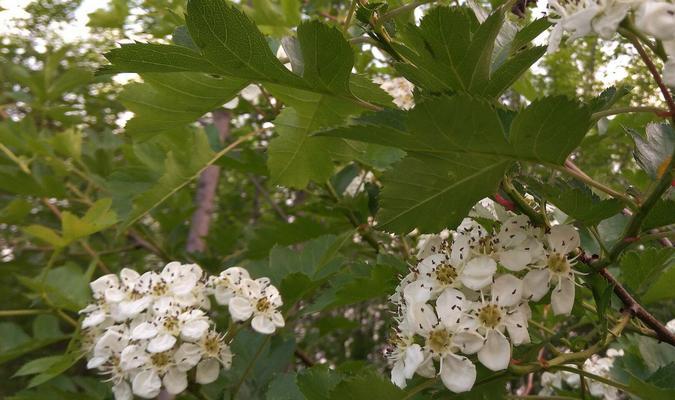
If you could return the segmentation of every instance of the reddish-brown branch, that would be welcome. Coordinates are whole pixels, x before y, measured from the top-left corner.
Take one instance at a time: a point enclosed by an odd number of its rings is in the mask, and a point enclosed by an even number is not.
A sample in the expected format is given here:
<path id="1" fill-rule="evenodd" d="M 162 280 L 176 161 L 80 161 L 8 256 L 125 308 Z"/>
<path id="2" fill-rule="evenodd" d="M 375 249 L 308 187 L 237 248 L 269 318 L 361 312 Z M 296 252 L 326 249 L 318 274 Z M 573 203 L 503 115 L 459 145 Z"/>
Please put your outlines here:
<path id="1" fill-rule="evenodd" d="M 213 211 L 217 188 L 219 182 L 220 170 L 219 166 L 211 165 L 206 168 L 200 175 L 198 182 L 197 192 L 195 198 L 196 208 L 192 217 L 186 245 L 186 250 L 191 253 L 206 251 L 206 243 L 205 238 L 208 234 Z M 219 137 L 222 144 L 229 134 L 230 113 L 223 109 L 213 111 L 213 122 L 219 133 Z"/>
<path id="2" fill-rule="evenodd" d="M 630 312 L 631 315 L 641 320 L 648 326 L 655 331 L 658 340 L 668 343 L 675 346 L 675 335 L 670 331 L 650 313 L 639 304 L 633 297 L 609 272 L 606 268 L 602 268 L 597 272 L 613 286 L 614 293 L 621 299 L 625 306 L 625 311 Z"/>

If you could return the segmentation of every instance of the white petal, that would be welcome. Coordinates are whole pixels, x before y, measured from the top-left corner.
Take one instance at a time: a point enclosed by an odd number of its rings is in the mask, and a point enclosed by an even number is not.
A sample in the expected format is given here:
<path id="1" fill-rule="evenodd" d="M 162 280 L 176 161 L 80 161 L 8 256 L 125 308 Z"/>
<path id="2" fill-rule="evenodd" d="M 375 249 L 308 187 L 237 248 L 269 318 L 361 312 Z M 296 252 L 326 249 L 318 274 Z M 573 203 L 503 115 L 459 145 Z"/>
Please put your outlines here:
<path id="1" fill-rule="evenodd" d="M 529 300 L 538 301 L 545 296 L 549 289 L 550 273 L 548 269 L 533 269 L 528 272 L 523 279 L 523 297 Z"/>
<path id="2" fill-rule="evenodd" d="M 505 307 L 516 305 L 522 299 L 523 286 L 523 282 L 516 277 L 510 274 L 506 274 L 498 277 L 495 281 L 492 287 L 492 299 L 499 305 Z"/>
<path id="3" fill-rule="evenodd" d="M 421 346 L 418 344 L 413 344 L 407 348 L 405 352 L 404 364 L 404 374 L 406 379 L 412 378 L 415 372 L 424 360 L 424 355 Z"/>
<path id="4" fill-rule="evenodd" d="M 206 384 L 210 383 L 214 381 L 218 378 L 220 368 L 220 364 L 217 360 L 213 358 L 209 358 L 201 361 L 197 366 L 196 373 L 196 382 L 200 384 Z"/>
<path id="5" fill-rule="evenodd" d="M 497 268 L 496 262 L 491 258 L 487 256 L 480 256 L 470 260 L 462 272 L 460 279 L 464 285 L 473 290 L 479 290 L 486 286 L 492 282 L 492 278 Z"/>
<path id="6" fill-rule="evenodd" d="M 253 308 L 249 300 L 242 297 L 234 297 L 229 301 L 228 307 L 231 317 L 236 321 L 242 321 L 247 320 L 251 316 L 253 312 Z"/>
<path id="7" fill-rule="evenodd" d="M 108 288 L 104 290 L 104 298 L 106 302 L 111 303 L 116 303 L 121 301 L 124 300 L 125 296 L 125 292 L 118 287 L 111 287 L 113 288 Z"/>
<path id="8" fill-rule="evenodd" d="M 421 280 L 414 281 L 407 285 L 405 287 L 403 290 L 404 298 L 408 304 L 424 303 L 430 299 L 434 284 L 429 280 L 423 279 L 419 279 Z"/>
<path id="9" fill-rule="evenodd" d="M 280 328 L 285 326 L 285 322 L 283 316 L 280 312 L 275 310 L 272 314 L 272 320 L 275 326 Z"/>
<path id="10" fill-rule="evenodd" d="M 97 310 L 88 315 L 83 319 L 82 324 L 82 330 L 90 327 L 96 326 L 102 323 L 107 317 L 106 313 L 102 310 Z"/>
<path id="11" fill-rule="evenodd" d="M 148 297 L 143 297 L 137 300 L 129 301 L 123 301 L 119 303 L 119 312 L 128 319 L 134 318 L 135 317 L 146 309 L 151 303 L 152 299 Z"/>
<path id="12" fill-rule="evenodd" d="M 433 358 L 429 357 L 425 359 L 425 361 L 417 368 L 416 372 L 418 376 L 419 375 L 426 378 L 434 378 L 436 375 L 436 370 L 433 362 Z"/>
<path id="13" fill-rule="evenodd" d="M 556 288 L 552 291 L 551 298 L 551 303 L 553 311 L 555 315 L 562 315 L 560 314 L 569 315 L 571 312 L 573 307 L 575 294 L 575 287 L 573 281 L 568 278 L 562 278 Z"/>
<path id="14" fill-rule="evenodd" d="M 404 370 L 404 364 L 402 360 L 395 363 L 391 371 L 391 382 L 403 390 L 407 384 L 405 375 Z"/>
<path id="15" fill-rule="evenodd" d="M 453 337 L 453 341 L 456 346 L 460 348 L 461 352 L 465 354 L 473 354 L 479 351 L 483 347 L 484 343 L 484 338 L 475 332 L 469 331 L 461 331 L 454 334 Z"/>
<path id="16" fill-rule="evenodd" d="M 200 361 L 201 357 L 201 350 L 199 346 L 195 344 L 191 343 L 182 343 L 179 347 L 174 354 L 174 358 L 176 362 L 176 366 L 182 371 L 187 371 L 193 368 Z"/>
<path id="17" fill-rule="evenodd" d="M 167 392 L 172 395 L 176 395 L 182 392 L 187 388 L 188 382 L 186 373 L 175 368 L 170 368 L 162 380 Z"/>
<path id="18" fill-rule="evenodd" d="M 139 279 L 140 275 L 137 271 L 129 268 L 123 268 L 120 272 L 120 276 L 122 284 L 127 290 L 133 288 L 137 280 Z"/>
<path id="19" fill-rule="evenodd" d="M 209 323 L 203 319 L 198 319 L 200 320 L 191 321 L 187 323 L 182 327 L 181 332 L 181 338 L 188 341 L 196 341 L 200 339 L 205 335 L 209 328 Z"/>
<path id="20" fill-rule="evenodd" d="M 142 371 L 135 376 L 132 383 L 133 393 L 138 396 L 144 398 L 154 398 L 159 394 L 162 383 L 156 371 L 151 369 Z"/>
<path id="21" fill-rule="evenodd" d="M 526 267 L 532 260 L 531 254 L 529 251 L 517 249 L 511 250 L 504 250 L 499 253 L 499 261 L 501 265 L 508 269 L 512 271 L 519 271 Z"/>
<path id="22" fill-rule="evenodd" d="M 563 28 L 562 23 L 558 22 L 554 27 L 550 33 L 549 37 L 549 41 L 547 49 L 547 54 L 551 54 L 557 51 L 559 47 L 562 38 L 563 32 Z"/>
<path id="23" fill-rule="evenodd" d="M 276 328 L 275 325 L 270 317 L 266 315 L 256 315 L 251 322 L 251 327 L 258 332 L 264 334 L 273 334 Z"/>
<path id="24" fill-rule="evenodd" d="M 242 279 L 250 279 L 250 276 L 247 270 L 243 268 L 239 267 L 230 267 L 221 273 L 221 275 L 225 275 L 231 278 L 235 283 Z"/>
<path id="25" fill-rule="evenodd" d="M 425 259 L 425 258 L 438 253 L 441 251 L 441 247 L 443 243 L 443 238 L 439 235 L 427 235 L 426 238 L 420 240 L 417 246 L 418 250 L 417 257 L 419 259 Z"/>
<path id="26" fill-rule="evenodd" d="M 137 345 L 130 345 L 125 348 L 120 355 L 120 366 L 122 370 L 127 371 L 135 369 L 145 364 L 149 359 L 148 355 L 143 349 L 143 348 Z"/>
<path id="27" fill-rule="evenodd" d="M 476 369 L 474 364 L 466 357 L 460 357 L 453 354 L 449 354 L 443 358 L 443 363 L 440 374 L 443 383 L 451 392 L 459 393 L 468 391 L 473 387 L 476 377 Z"/>
<path id="28" fill-rule="evenodd" d="M 158 353 L 166 351 L 172 348 L 176 342 L 177 338 L 172 335 L 168 334 L 161 334 L 152 339 L 148 344 L 147 351 L 151 353 Z"/>
<path id="29" fill-rule="evenodd" d="M 131 338 L 135 340 L 142 340 L 149 339 L 154 337 L 158 334 L 158 330 L 156 325 L 152 323 L 148 322 L 143 322 L 138 325 L 132 330 L 131 334 Z"/>
<path id="30" fill-rule="evenodd" d="M 102 297 L 106 289 L 108 289 L 119 286 L 119 282 L 118 277 L 114 274 L 108 274 L 98 278 L 90 283 L 90 287 L 94 298 L 98 298 Z"/>
<path id="31" fill-rule="evenodd" d="M 489 369 L 495 371 L 506 369 L 509 365 L 511 354 L 511 347 L 509 342 L 503 334 L 495 330 L 490 330 L 487 335 L 487 339 L 484 346 L 478 353 L 478 358 L 481 363 Z"/>
<path id="32" fill-rule="evenodd" d="M 406 316 L 411 327 L 415 332 L 421 334 L 430 331 L 438 322 L 438 320 L 432 306 L 423 302 L 422 304 L 410 304 L 407 309 Z"/>
<path id="33" fill-rule="evenodd" d="M 129 385 L 126 381 L 122 381 L 112 387 L 112 391 L 114 395 L 114 400 L 133 400 L 133 395 L 131 389 Z"/>
<path id="34" fill-rule="evenodd" d="M 104 356 L 96 356 L 89 359 L 86 366 L 88 370 L 89 369 L 97 368 L 104 364 L 108 359 L 110 357 Z"/>
<path id="35" fill-rule="evenodd" d="M 528 330 L 528 322 L 527 318 L 524 314 L 519 311 L 516 311 L 509 315 L 506 316 L 506 325 L 509 335 L 510 340 L 515 346 L 531 342 Z"/>
<path id="36" fill-rule="evenodd" d="M 451 328 L 460 323 L 460 318 L 463 314 L 465 296 L 459 290 L 447 288 L 443 291 L 436 301 L 436 310 L 438 317 L 446 327 Z"/>
<path id="37" fill-rule="evenodd" d="M 574 227 L 570 225 L 557 225 L 552 227 L 548 237 L 549 244 L 552 250 L 553 251 L 559 254 L 564 255 L 569 253 L 580 246 L 580 238 L 578 233 Z"/>

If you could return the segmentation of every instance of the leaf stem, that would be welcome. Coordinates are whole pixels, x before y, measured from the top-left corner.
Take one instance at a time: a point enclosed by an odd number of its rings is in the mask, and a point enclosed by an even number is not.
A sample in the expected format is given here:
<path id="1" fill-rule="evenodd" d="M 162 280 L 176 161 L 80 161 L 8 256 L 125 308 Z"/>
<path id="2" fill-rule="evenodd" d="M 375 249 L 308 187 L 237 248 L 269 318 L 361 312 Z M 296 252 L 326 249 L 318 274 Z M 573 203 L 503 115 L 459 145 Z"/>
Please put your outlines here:
<path id="1" fill-rule="evenodd" d="M 416 386 L 407 392 L 406 395 L 400 400 L 406 400 L 410 399 L 420 392 L 433 386 L 437 383 L 437 378 L 432 378 Z"/>
<path id="2" fill-rule="evenodd" d="M 624 194 L 620 193 L 609 187 L 601 183 L 596 181 L 579 169 L 569 160 L 565 162 L 564 166 L 553 164 L 548 164 L 552 167 L 559 171 L 571 176 L 587 185 L 621 200 L 632 208 L 637 208 L 637 206 L 631 198 Z"/>
<path id="3" fill-rule="evenodd" d="M 15 310 L 0 310 L 0 317 L 11 317 L 18 316 L 33 315 L 49 313 L 52 311 L 48 309 L 17 309 Z"/>
<path id="4" fill-rule="evenodd" d="M 549 227 L 548 222 L 542 215 L 542 214 L 533 209 L 522 195 L 522 194 L 517 191 L 509 177 L 505 176 L 502 183 L 503 190 L 513 199 L 516 204 L 531 220 L 536 225 Z"/>
<path id="5" fill-rule="evenodd" d="M 638 112 L 643 113 L 653 113 L 660 117 L 666 117 L 670 116 L 670 111 L 662 108 L 649 106 L 634 106 L 630 107 L 620 107 L 601 111 L 591 114 L 591 120 L 598 120 L 604 117 L 621 114 Z"/>
<path id="6" fill-rule="evenodd" d="M 435 0 L 416 0 L 404 5 L 393 9 L 383 14 L 379 19 L 380 24 L 397 16 L 403 13 L 413 10 L 418 7 L 422 5 L 434 2 Z"/>
<path id="7" fill-rule="evenodd" d="M 629 386 L 606 378 L 586 371 L 581 368 L 575 368 L 563 365 L 550 367 L 552 369 L 565 371 L 578 374 L 590 379 L 594 380 L 630 393 L 638 395 L 638 393 L 633 392 Z"/>
<path id="8" fill-rule="evenodd" d="M 346 34 L 351 23 L 352 18 L 354 14 L 358 0 L 352 0 L 347 16 L 344 22 L 343 30 Z"/>

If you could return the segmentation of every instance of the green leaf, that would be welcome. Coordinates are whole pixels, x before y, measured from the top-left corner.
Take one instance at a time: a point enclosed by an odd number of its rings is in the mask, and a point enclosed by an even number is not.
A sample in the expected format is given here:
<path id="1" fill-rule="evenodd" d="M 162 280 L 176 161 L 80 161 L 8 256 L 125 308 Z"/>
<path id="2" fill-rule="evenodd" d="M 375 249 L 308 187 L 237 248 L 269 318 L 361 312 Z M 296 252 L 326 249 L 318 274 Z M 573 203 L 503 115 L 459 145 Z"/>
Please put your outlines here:
<path id="1" fill-rule="evenodd" d="M 672 265 L 675 261 L 675 251 L 671 248 L 655 249 L 657 248 L 648 248 L 642 251 L 632 251 L 624 254 L 620 260 L 621 281 L 632 290 L 633 293 L 640 294 L 644 293 L 654 284 L 660 280 L 659 276 L 663 270 Z"/>
<path id="2" fill-rule="evenodd" d="M 107 183 L 111 193 L 115 196 L 113 200 L 114 207 L 124 221 L 120 229 L 124 230 L 162 203 L 197 177 L 207 167 L 215 162 L 226 153 L 227 148 L 216 153 L 211 149 L 207 137 L 203 131 L 179 129 L 178 131 L 166 133 L 142 144 L 134 144 L 134 150 L 144 164 L 130 166 L 112 173 Z"/>
<path id="3" fill-rule="evenodd" d="M 107 198 L 96 201 L 81 219 L 67 211 L 61 213 L 63 238 L 69 243 L 78 239 L 88 236 L 105 229 L 113 225 L 117 222 L 117 216 L 115 212 L 110 209 L 113 199 Z"/>
<path id="4" fill-rule="evenodd" d="M 71 129 L 55 134 L 51 139 L 51 144 L 56 152 L 64 156 L 73 158 L 77 160 L 81 160 L 82 144 L 82 133 L 73 129 Z"/>
<path id="5" fill-rule="evenodd" d="M 316 20 L 304 23 L 298 27 L 297 35 L 302 51 L 304 66 L 303 78 L 313 87 L 325 92 L 342 94 L 350 96 L 349 78 L 354 61 L 353 51 L 337 28 L 328 26 Z"/>
<path id="6" fill-rule="evenodd" d="M 28 388 L 36 387 L 62 374 L 74 365 L 79 360 L 84 357 L 86 353 L 82 351 L 77 351 L 79 352 L 68 353 L 61 356 L 57 361 L 52 364 L 44 371 L 33 377 L 28 384 Z"/>
<path id="7" fill-rule="evenodd" d="M 436 7 L 426 14 L 419 27 L 408 25 L 401 32 L 403 43 L 394 43 L 393 48 L 409 61 L 405 63 L 397 63 L 395 67 L 408 79 L 424 90 L 434 93 L 464 92 L 496 97 L 509 87 L 535 62 L 544 54 L 545 49 L 541 47 L 522 49 L 526 44 L 546 27 L 543 23 L 535 23 L 515 35 L 514 39 L 500 48 L 495 58 L 495 43 L 506 41 L 498 36 L 504 23 L 505 7 L 499 7 L 480 24 L 472 9 L 465 7 Z"/>
<path id="8" fill-rule="evenodd" d="M 52 229 L 44 226 L 38 225 L 31 225 L 22 229 L 23 232 L 40 240 L 56 248 L 61 248 L 66 246 L 68 242 Z"/>
<path id="9" fill-rule="evenodd" d="M 463 95 L 440 97 L 420 102 L 411 112 L 387 111 L 356 118 L 353 125 L 326 130 L 319 135 L 345 138 L 398 147 L 409 155 L 383 176 L 384 188 L 381 193 L 379 220 L 381 228 L 403 233 L 418 227 L 425 232 L 437 232 L 446 227 L 453 228 L 458 225 L 475 202 L 495 192 L 504 173 L 516 159 L 539 163 L 562 163 L 567 156 L 579 143 L 586 132 L 589 116 L 588 110 L 579 106 L 577 102 L 561 97 L 546 98 L 534 102 L 514 118 L 508 136 L 498 111 L 483 101 Z"/>
<path id="10" fill-rule="evenodd" d="M 113 49 L 104 55 L 111 64 L 101 67 L 96 73 L 101 74 L 113 74 L 125 72 L 147 73 L 154 72 L 200 72 L 212 74 L 220 74 L 222 70 L 203 57 L 196 51 L 186 47 L 174 45 L 135 43 L 132 44 L 123 44 L 119 48 Z"/>
<path id="11" fill-rule="evenodd" d="M 37 293 L 44 293 L 48 300 L 56 306 L 70 311 L 77 312 L 86 306 L 90 299 L 89 280 L 77 266 L 69 263 L 63 266 L 49 270 L 44 278 L 40 277 L 33 278 L 22 276 L 17 277 L 20 283 Z"/>
<path id="12" fill-rule="evenodd" d="M 406 393 L 397 387 L 387 379 L 378 373 L 370 369 L 366 369 L 360 372 L 355 376 L 348 378 L 339 383 L 330 393 L 329 400 L 340 400 L 344 399 L 357 400 L 390 400 L 403 399 L 406 397 Z"/>
<path id="13" fill-rule="evenodd" d="M 31 212 L 32 206 L 28 201 L 22 198 L 15 198 L 8 204 L 0 210 L 0 223 L 10 224 L 18 224 L 24 220 L 27 215 Z"/>
<path id="14" fill-rule="evenodd" d="M 36 359 L 30 361 L 24 364 L 13 376 L 20 376 L 33 375 L 38 374 L 46 370 L 54 364 L 61 359 L 62 356 L 58 355 L 54 356 L 49 356 Z"/>
<path id="15" fill-rule="evenodd" d="M 617 88 L 613 86 L 606 89 L 598 96 L 594 98 L 590 101 L 589 106 L 592 112 L 596 112 L 608 109 L 618 101 L 630 93 L 630 88 L 626 86 L 622 85 Z"/>
<path id="16" fill-rule="evenodd" d="M 127 85 L 118 98 L 135 116 L 127 124 L 125 128 L 127 133 L 137 140 L 146 140 L 152 136 L 193 122 L 206 113 L 229 101 L 247 84 L 246 80 L 227 77 L 215 77 L 199 73 L 180 72 L 167 74 L 153 73 L 141 74 L 145 83 L 134 83 Z"/>
<path id="17" fill-rule="evenodd" d="M 519 157 L 558 164 L 562 164 L 570 153 L 577 147 L 587 132 L 590 118 L 590 111 L 578 103 L 563 96 L 554 96 L 537 100 L 516 116 L 511 125 L 510 141 L 512 142 Z"/>
<path id="18" fill-rule="evenodd" d="M 596 195 L 586 186 L 570 181 L 565 181 L 561 180 L 546 185 L 526 178 L 527 185 L 533 189 L 538 194 L 553 204 L 563 212 L 573 218 L 587 226 L 593 226 L 606 219 L 620 212 L 623 208 L 623 203 L 617 199 L 601 199 Z"/>
<path id="19" fill-rule="evenodd" d="M 221 0 L 189 0 L 187 7 L 186 22 L 192 38 L 195 43 L 201 50 L 202 55 L 225 74 L 260 81 L 283 84 L 300 88 L 307 88 L 305 82 L 298 76 L 288 71 L 272 53 L 265 39 L 256 26 L 247 16 L 230 4 Z"/>
<path id="20" fill-rule="evenodd" d="M 648 304 L 660 301 L 669 300 L 675 298 L 675 291 L 672 290 L 672 285 L 675 280 L 675 265 L 671 262 L 669 268 L 659 276 L 657 281 L 652 284 L 642 298 L 645 303 Z"/>
<path id="21" fill-rule="evenodd" d="M 245 11 L 255 22 L 259 29 L 264 33 L 276 36 L 282 36 L 289 33 L 290 29 L 300 24 L 301 20 L 301 5 L 299 0 L 253 0 L 251 8 L 244 4 Z"/>
<path id="22" fill-rule="evenodd" d="M 646 138 L 644 138 L 638 133 L 631 129 L 627 129 L 628 133 L 633 137 L 636 147 L 633 154 L 638 164 L 654 179 L 658 179 L 666 172 L 672 157 L 675 144 L 675 133 L 669 124 L 659 124 L 653 123 L 646 126 Z"/>
<path id="23" fill-rule="evenodd" d="M 270 171 L 273 183 L 296 188 L 305 188 L 310 181 L 324 182 L 333 174 L 334 166 L 329 149 L 341 146 L 343 141 L 339 139 L 310 137 L 310 133 L 327 126 L 342 123 L 347 116 L 360 111 L 351 103 L 331 97 L 306 91 L 283 88 L 270 88 L 273 93 L 283 101 L 290 105 L 281 112 L 274 122 L 278 136 L 270 142 L 269 155 L 267 164 Z"/>
<path id="24" fill-rule="evenodd" d="M 327 400 L 331 391 L 335 388 L 343 377 L 340 373 L 330 370 L 326 365 L 318 365 L 300 372 L 296 378 L 298 386 L 307 400 Z"/>
<path id="25" fill-rule="evenodd" d="M 644 231 L 668 225 L 675 224 L 675 213 L 672 211 L 675 210 L 675 200 L 671 199 L 659 199 L 651 210 L 650 210 L 642 224 L 641 229 Z"/>

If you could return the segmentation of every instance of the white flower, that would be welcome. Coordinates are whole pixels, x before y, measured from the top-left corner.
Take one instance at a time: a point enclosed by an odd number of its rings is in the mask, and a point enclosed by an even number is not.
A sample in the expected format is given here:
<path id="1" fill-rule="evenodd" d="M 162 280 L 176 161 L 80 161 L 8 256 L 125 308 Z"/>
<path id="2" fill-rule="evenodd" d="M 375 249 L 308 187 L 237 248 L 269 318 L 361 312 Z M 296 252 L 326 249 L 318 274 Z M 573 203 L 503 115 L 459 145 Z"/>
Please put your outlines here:
<path id="1" fill-rule="evenodd" d="M 552 11 L 558 18 L 551 17 L 550 21 L 556 23 L 554 30 L 549 39 L 549 43 L 548 52 L 554 52 L 557 50 L 564 31 L 570 32 L 570 41 L 591 34 L 592 30 L 592 19 L 602 10 L 596 1 L 592 0 L 566 1 L 549 0 L 549 5 Z"/>
<path id="2" fill-rule="evenodd" d="M 244 321 L 248 319 L 252 316 L 251 326 L 257 331 L 264 334 L 272 334 L 276 329 L 285 325 L 283 317 L 277 309 L 283 304 L 281 297 L 276 287 L 272 286 L 266 278 L 261 278 L 256 280 L 246 279 L 242 279 L 242 286 L 244 291 L 244 295 L 233 297 L 229 303 L 229 311 L 234 321 Z"/>
<path id="3" fill-rule="evenodd" d="M 456 393 L 464 392 L 468 391 L 472 388 L 476 378 L 476 371 L 475 366 L 468 358 L 455 354 L 459 351 L 460 347 L 454 340 L 454 334 L 455 332 L 444 327 L 439 326 L 425 334 L 425 350 L 431 357 L 440 360 L 439 374 L 444 385 L 450 390 Z"/>
<path id="4" fill-rule="evenodd" d="M 635 26 L 641 31 L 660 40 L 671 40 L 675 39 L 675 4 L 662 1 L 646 1 L 641 4 L 636 13 L 635 18 Z"/>
<path id="5" fill-rule="evenodd" d="M 203 384 L 213 382 L 218 376 L 221 364 L 224 369 L 230 369 L 233 356 L 229 347 L 224 341 L 224 337 L 213 331 L 209 331 L 200 341 L 198 344 L 199 351 L 201 356 L 201 360 L 197 366 L 196 379 L 198 383 Z"/>
<path id="6" fill-rule="evenodd" d="M 485 341 L 478 351 L 478 358 L 481 363 L 493 371 L 499 371 L 507 368 L 511 357 L 511 341 L 515 345 L 529 343 L 530 339 L 528 329 L 529 307 L 524 303 L 506 306 L 512 303 L 512 298 L 502 298 L 495 294 L 495 290 L 493 287 L 493 295 L 490 301 L 475 302 L 470 305 L 471 313 L 468 317 L 460 326 L 460 331 L 475 332 L 483 336 Z M 518 288 L 517 278 L 513 277 L 501 281 L 498 291 L 502 292 L 511 293 Z M 509 334 L 510 342 L 504 334 L 505 330 Z"/>
<path id="7" fill-rule="evenodd" d="M 148 351 L 152 353 L 158 353 L 168 350 L 174 346 L 179 336 L 184 340 L 191 341 L 197 341 L 206 333 L 209 327 L 209 319 L 202 310 L 194 309 L 180 313 L 177 309 L 172 312 L 168 312 L 157 315 L 151 320 L 142 322 L 132 330 L 131 337 L 136 340 L 151 340 L 148 344 Z"/>
<path id="8" fill-rule="evenodd" d="M 131 388 L 126 381 L 123 381 L 117 384 L 112 387 L 112 391 L 114 395 L 114 400 L 133 400 L 133 396 Z"/>
<path id="9" fill-rule="evenodd" d="M 568 254 L 575 250 L 580 244 L 579 234 L 571 225 L 558 225 L 551 228 L 551 232 L 547 235 L 548 247 L 547 258 L 544 265 L 529 271 L 524 278 L 523 296 L 538 302 L 548 291 L 552 281 L 555 285 L 551 298 L 552 309 L 555 315 L 571 313 L 575 295 L 575 287 L 574 276 L 576 272 L 572 268 L 574 259 L 569 259 Z"/>
<path id="10" fill-rule="evenodd" d="M 250 279 L 248 271 L 239 267 L 231 267 L 220 273 L 220 275 L 216 277 L 210 277 L 208 287 L 214 295 L 217 303 L 221 305 L 227 305 L 231 299 L 236 295 L 242 295 L 241 283 L 243 279 Z"/>
<path id="11" fill-rule="evenodd" d="M 405 388 L 409 378 L 410 380 L 423 362 L 425 357 L 423 353 L 422 348 L 419 344 L 414 343 L 414 337 L 411 335 L 397 334 L 392 341 L 393 349 L 388 349 L 386 355 L 393 367 L 391 373 L 391 381 L 401 388 Z"/>
<path id="12" fill-rule="evenodd" d="M 146 354 L 145 363 L 137 367 L 140 371 L 134 377 L 132 383 L 132 389 L 134 394 L 144 398 L 151 398 L 157 396 L 163 386 L 169 394 L 178 394 L 184 391 L 187 387 L 188 382 L 186 372 L 179 365 L 180 360 L 176 360 L 174 351 L 167 351 L 162 353 Z M 141 349 L 135 349 L 128 355 L 128 359 L 133 360 L 140 353 Z"/>

